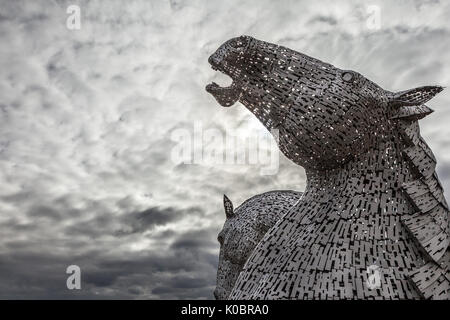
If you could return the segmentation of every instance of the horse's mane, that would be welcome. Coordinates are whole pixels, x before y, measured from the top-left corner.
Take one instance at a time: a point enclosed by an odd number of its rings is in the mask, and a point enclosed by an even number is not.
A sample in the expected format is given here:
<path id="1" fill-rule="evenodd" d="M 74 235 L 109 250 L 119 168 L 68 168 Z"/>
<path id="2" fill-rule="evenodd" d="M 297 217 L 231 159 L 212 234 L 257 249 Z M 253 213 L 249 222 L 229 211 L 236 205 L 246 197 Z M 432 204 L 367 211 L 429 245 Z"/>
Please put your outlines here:
<path id="1" fill-rule="evenodd" d="M 413 181 L 403 183 L 402 188 L 415 209 L 415 213 L 401 217 L 402 223 L 419 245 L 428 258 L 423 266 L 410 274 L 410 278 L 425 298 L 434 297 L 437 288 L 445 286 L 448 269 L 450 260 L 449 241 L 449 209 L 445 199 L 443 189 L 435 170 L 436 160 L 433 153 L 420 134 L 418 120 L 434 111 L 423 105 L 412 107 L 400 107 L 397 112 L 392 118 L 396 121 L 404 142 L 403 157 L 410 166 L 413 176 Z"/>

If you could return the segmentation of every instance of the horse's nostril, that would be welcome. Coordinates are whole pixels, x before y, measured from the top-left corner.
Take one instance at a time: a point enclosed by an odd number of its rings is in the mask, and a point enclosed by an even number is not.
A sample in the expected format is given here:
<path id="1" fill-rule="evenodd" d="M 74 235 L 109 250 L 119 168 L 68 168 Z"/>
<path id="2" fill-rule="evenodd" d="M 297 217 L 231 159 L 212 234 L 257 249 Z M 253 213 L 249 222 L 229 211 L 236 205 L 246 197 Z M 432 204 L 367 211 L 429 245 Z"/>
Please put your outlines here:
<path id="1" fill-rule="evenodd" d="M 211 55 L 208 59 L 209 64 L 210 64 L 214 70 L 218 70 L 217 69 L 220 63 L 219 64 L 219 60 L 215 54 Z"/>
<path id="2" fill-rule="evenodd" d="M 213 294 L 216 300 L 219 300 L 219 296 L 218 291 L 219 290 L 215 289 Z"/>
<path id="3" fill-rule="evenodd" d="M 208 58 L 208 62 L 212 65 L 214 62 L 213 56 L 212 55 Z"/>

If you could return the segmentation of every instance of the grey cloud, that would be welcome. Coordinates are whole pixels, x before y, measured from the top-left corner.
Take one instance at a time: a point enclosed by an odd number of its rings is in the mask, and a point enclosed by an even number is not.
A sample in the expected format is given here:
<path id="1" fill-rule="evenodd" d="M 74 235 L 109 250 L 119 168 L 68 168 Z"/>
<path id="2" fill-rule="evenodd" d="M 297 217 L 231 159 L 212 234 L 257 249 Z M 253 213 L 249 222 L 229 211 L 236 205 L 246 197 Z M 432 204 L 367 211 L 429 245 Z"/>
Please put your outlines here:
<path id="1" fill-rule="evenodd" d="M 33 217 L 45 217 L 54 220 L 61 218 L 61 216 L 59 212 L 53 208 L 47 206 L 41 205 L 37 205 L 39 206 L 33 206 L 28 212 L 28 216 Z"/>
<path id="2" fill-rule="evenodd" d="M 332 26 L 336 25 L 338 22 L 334 17 L 330 16 L 323 16 L 322 15 L 314 17 L 307 22 L 309 23 L 323 23 L 328 24 Z"/>
<path id="3" fill-rule="evenodd" d="M 213 230 L 203 230 L 195 230 L 187 232 L 175 239 L 171 246 L 171 249 L 178 250 L 191 250 L 209 248 L 217 248 L 217 245 L 209 240 L 215 239 L 217 235 Z M 208 241 L 204 240 L 208 239 Z"/>
<path id="4" fill-rule="evenodd" d="M 120 222 L 121 229 L 115 232 L 118 236 L 127 234 L 138 233 L 149 230 L 157 226 L 162 226 L 177 220 L 181 220 L 184 216 L 189 215 L 191 218 L 195 215 L 203 215 L 203 212 L 201 208 L 189 208 L 185 210 L 180 210 L 169 207 L 169 208 L 152 207 L 143 211 L 126 214 Z"/>

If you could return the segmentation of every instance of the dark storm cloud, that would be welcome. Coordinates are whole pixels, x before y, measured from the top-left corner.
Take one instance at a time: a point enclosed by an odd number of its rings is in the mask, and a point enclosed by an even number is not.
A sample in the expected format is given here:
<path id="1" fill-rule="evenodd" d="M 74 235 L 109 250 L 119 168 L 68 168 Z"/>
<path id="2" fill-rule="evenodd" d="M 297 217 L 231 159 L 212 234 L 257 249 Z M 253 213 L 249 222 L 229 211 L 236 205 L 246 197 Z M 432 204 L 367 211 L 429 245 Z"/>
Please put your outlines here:
<path id="1" fill-rule="evenodd" d="M 28 216 L 33 217 L 44 217 L 48 218 L 52 220 L 56 220 L 60 218 L 61 218 L 61 214 L 56 210 L 53 208 L 46 206 L 40 205 L 36 205 L 38 206 L 33 206 L 28 212 Z"/>
<path id="2" fill-rule="evenodd" d="M 181 243 L 182 239 L 186 238 L 188 242 L 195 238 L 197 242 L 193 245 L 183 246 L 172 246 L 163 252 L 148 251 L 145 255 L 117 257 L 105 255 L 101 250 L 78 255 L 71 255 L 69 250 L 64 254 L 48 254 L 41 251 L 28 249 L 18 253 L 13 253 L 6 255 L 0 255 L 0 272 L 2 280 L 0 284 L 0 299 L 19 297 L 23 292 L 20 288 L 29 287 L 28 298 L 50 299 L 55 298 L 130 298 L 139 292 L 148 298 L 157 297 L 149 294 L 164 294 L 166 298 L 196 298 L 201 291 L 204 298 L 211 298 L 215 271 L 217 264 L 217 256 L 206 250 L 212 247 L 208 238 L 199 236 L 195 237 L 191 231 L 186 234 L 179 234 L 175 243 Z M 82 273 L 82 291 L 70 291 L 65 288 L 66 275 L 65 270 L 67 266 L 73 264 L 80 266 Z M 197 230 L 198 235 L 210 235 L 212 230 Z M 135 287 L 131 292 L 126 290 Z"/>
<path id="3" fill-rule="evenodd" d="M 133 219 L 135 220 L 136 228 L 139 228 L 141 230 L 148 228 L 150 226 L 163 225 L 178 218 L 179 212 L 177 212 L 171 208 L 166 208 L 162 209 L 155 207 L 133 214 Z"/>
<path id="4" fill-rule="evenodd" d="M 170 249 L 179 250 L 195 250 L 196 248 L 200 249 L 209 248 L 216 248 L 217 246 L 215 243 L 210 241 L 210 239 L 213 239 L 218 235 L 212 231 L 214 230 L 197 230 L 193 231 L 189 231 L 176 238 L 172 244 Z M 209 241 L 205 241 L 206 238 Z"/>
<path id="5" fill-rule="evenodd" d="M 124 216 L 120 223 L 121 229 L 115 232 L 118 236 L 135 233 L 139 233 L 150 230 L 157 226 L 162 226 L 175 221 L 180 220 L 184 217 L 188 216 L 190 217 L 199 216 L 203 216 L 204 214 L 202 209 L 197 207 L 189 208 L 184 210 L 180 210 L 173 208 L 165 208 L 153 207 L 140 212 L 135 212 L 124 215 Z"/>

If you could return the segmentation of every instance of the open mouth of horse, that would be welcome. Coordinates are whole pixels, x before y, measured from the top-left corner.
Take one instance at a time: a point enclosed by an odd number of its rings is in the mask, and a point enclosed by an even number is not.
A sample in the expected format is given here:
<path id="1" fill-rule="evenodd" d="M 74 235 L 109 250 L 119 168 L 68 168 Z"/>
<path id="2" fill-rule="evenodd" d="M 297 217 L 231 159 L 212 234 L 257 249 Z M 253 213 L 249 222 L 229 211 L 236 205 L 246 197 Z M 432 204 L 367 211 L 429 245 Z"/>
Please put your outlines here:
<path id="1" fill-rule="evenodd" d="M 224 107 L 229 107 L 238 101 L 242 93 L 242 89 L 237 81 L 231 77 L 232 81 L 231 85 L 227 86 L 221 86 L 215 82 L 208 84 L 205 88 L 206 91 L 213 95 L 220 105 Z M 218 71 L 225 75 L 229 76 L 224 70 L 210 59 L 209 58 L 209 62 L 213 70 Z"/>

